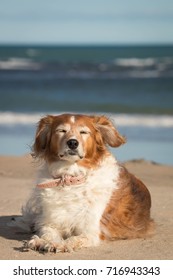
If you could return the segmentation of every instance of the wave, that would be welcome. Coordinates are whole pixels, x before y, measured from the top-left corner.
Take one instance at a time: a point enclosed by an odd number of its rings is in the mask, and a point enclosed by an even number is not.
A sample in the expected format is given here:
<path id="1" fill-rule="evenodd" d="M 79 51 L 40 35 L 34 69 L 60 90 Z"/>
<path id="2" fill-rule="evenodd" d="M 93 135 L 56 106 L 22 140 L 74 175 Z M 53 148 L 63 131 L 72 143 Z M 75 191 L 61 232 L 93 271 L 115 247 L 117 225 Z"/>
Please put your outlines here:
<path id="1" fill-rule="evenodd" d="M 158 115 L 148 115 L 128 114 L 104 114 L 107 115 L 112 119 L 114 123 L 118 126 L 137 127 L 137 126 L 142 127 L 149 127 L 153 128 L 157 127 L 164 128 L 173 128 L 173 116 L 165 115 L 162 116 Z M 35 125 L 40 119 L 42 117 L 47 114 L 57 115 L 57 113 L 51 113 L 53 112 L 45 113 L 36 113 L 30 114 L 24 113 L 2 112 L 0 112 L 0 125 L 3 126 L 7 126 L 28 125 Z M 104 113 L 100 113 L 101 115 Z M 61 113 L 60 111 L 59 114 Z"/>
<path id="2" fill-rule="evenodd" d="M 0 70 L 38 70 L 42 67 L 41 66 L 40 64 L 29 59 L 19 58 L 12 57 L 7 60 L 1 60 L 0 63 Z"/>
<path id="3" fill-rule="evenodd" d="M 129 67 L 142 68 L 146 68 L 155 67 L 159 69 L 159 70 L 163 70 L 170 67 L 171 66 L 172 68 L 173 62 L 173 58 L 171 57 L 154 58 L 150 57 L 144 58 L 138 58 L 134 57 L 132 58 L 118 58 L 114 61 L 115 65 L 116 65 L 124 67 Z"/>
<path id="4" fill-rule="evenodd" d="M 173 58 L 171 57 L 154 58 L 150 57 L 146 58 L 118 58 L 111 61 L 103 62 L 99 62 L 89 61 L 85 62 L 81 60 L 76 62 L 70 61 L 63 62 L 55 60 L 41 61 L 36 58 L 34 61 L 34 57 L 30 58 L 20 58 L 12 57 L 5 60 L 0 60 L 0 70 L 3 71 L 11 70 L 16 71 L 22 70 L 29 71 L 41 71 L 42 75 L 53 73 L 56 75 L 56 78 L 72 78 L 87 79 L 100 78 L 102 79 L 107 78 L 111 79 L 122 78 L 147 78 L 154 77 L 152 78 L 163 77 L 173 77 Z"/>
<path id="5" fill-rule="evenodd" d="M 153 127 L 165 127 L 169 128 L 173 127 L 173 116 L 169 116 L 163 115 L 165 116 L 151 115 L 137 115 L 117 114 L 119 115 L 114 115 L 112 116 L 117 125 L 122 126 L 134 126 Z"/>
<path id="6" fill-rule="evenodd" d="M 34 124 L 39 121 L 39 119 L 45 114 L 33 114 L 21 113 L 5 112 L 1 112 L 0 115 L 0 125 L 29 125 Z"/>
<path id="7" fill-rule="evenodd" d="M 154 66 L 157 62 L 157 60 L 153 58 L 147 58 L 143 59 L 135 58 L 119 58 L 115 60 L 115 64 L 123 67 L 149 67 Z"/>

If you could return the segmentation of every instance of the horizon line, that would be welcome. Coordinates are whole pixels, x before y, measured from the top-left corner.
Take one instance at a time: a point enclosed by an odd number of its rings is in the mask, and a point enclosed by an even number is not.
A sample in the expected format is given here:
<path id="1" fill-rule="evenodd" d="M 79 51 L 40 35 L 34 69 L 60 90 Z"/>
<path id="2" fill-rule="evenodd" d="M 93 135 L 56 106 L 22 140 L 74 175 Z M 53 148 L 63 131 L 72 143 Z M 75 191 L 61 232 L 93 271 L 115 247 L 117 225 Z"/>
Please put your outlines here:
<path id="1" fill-rule="evenodd" d="M 50 47 L 48 46 L 63 47 L 135 47 L 146 46 L 152 47 L 163 46 L 173 47 L 173 42 L 157 42 L 153 43 L 153 42 L 144 43 L 140 42 L 136 43 L 132 42 L 134 43 L 58 43 L 54 42 L 50 43 L 44 42 L 37 43 L 32 42 L 32 43 L 23 42 L 17 43 L 19 42 L 6 42 L 2 43 L 1 41 L 0 46 L 0 47 L 5 46 L 9 46 L 14 47 L 21 46 L 25 47 L 26 46 L 36 46 L 34 47 L 41 46 L 45 46 Z"/>

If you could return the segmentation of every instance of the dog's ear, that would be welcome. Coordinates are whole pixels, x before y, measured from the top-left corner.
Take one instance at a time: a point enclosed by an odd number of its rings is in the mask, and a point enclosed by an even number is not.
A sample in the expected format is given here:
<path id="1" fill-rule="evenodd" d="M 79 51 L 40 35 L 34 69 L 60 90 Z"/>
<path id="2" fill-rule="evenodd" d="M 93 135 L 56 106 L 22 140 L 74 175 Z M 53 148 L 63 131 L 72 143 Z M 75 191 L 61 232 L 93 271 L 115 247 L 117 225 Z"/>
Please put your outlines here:
<path id="1" fill-rule="evenodd" d="M 126 140 L 117 130 L 113 124 L 107 117 L 103 116 L 97 117 L 97 115 L 94 119 L 96 129 L 98 129 L 102 136 L 104 142 L 108 144 L 109 146 L 114 147 L 118 147 L 126 142 Z"/>
<path id="2" fill-rule="evenodd" d="M 54 118 L 54 116 L 49 115 L 45 117 L 44 117 L 39 121 L 38 126 L 36 132 L 34 145 L 33 143 L 33 155 L 34 157 L 43 156 L 46 149 L 48 143 L 49 143 L 51 132 L 51 128 Z"/>

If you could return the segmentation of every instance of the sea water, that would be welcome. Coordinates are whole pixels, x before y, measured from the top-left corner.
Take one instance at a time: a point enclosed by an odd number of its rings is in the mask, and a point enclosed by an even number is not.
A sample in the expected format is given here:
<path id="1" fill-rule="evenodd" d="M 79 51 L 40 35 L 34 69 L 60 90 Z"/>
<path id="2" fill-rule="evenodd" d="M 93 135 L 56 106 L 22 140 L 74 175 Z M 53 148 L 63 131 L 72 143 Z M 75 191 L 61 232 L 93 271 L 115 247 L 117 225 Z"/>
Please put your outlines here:
<path id="1" fill-rule="evenodd" d="M 0 155 L 21 155 L 29 152 L 34 139 L 36 124 L 44 114 L 58 114 L 66 112 L 93 114 L 105 114 L 112 119 L 118 129 L 127 139 L 127 143 L 120 148 L 111 149 L 118 159 L 122 161 L 141 158 L 166 164 L 173 164 L 173 46 L 61 46 L 0 46 Z"/>

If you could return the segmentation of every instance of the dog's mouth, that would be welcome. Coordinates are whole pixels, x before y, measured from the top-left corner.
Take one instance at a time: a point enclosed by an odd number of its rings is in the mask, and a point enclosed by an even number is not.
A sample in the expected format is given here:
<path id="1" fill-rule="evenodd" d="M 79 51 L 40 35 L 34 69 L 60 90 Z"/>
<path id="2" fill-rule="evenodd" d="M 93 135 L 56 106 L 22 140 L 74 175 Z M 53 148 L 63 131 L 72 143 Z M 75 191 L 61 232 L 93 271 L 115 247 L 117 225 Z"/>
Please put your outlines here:
<path id="1" fill-rule="evenodd" d="M 83 159 L 84 156 L 79 153 L 78 150 L 66 150 L 68 151 L 64 151 L 66 152 L 59 155 L 60 159 L 65 160 L 72 160 Z"/>
<path id="2" fill-rule="evenodd" d="M 78 152 L 77 151 L 70 150 L 69 149 L 68 154 L 72 156 L 78 155 Z"/>

